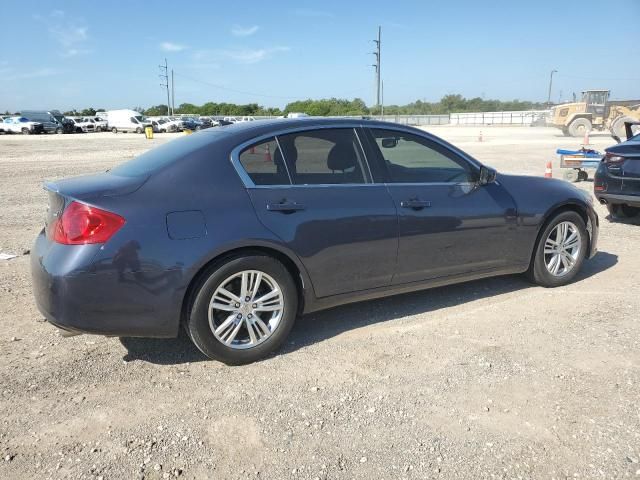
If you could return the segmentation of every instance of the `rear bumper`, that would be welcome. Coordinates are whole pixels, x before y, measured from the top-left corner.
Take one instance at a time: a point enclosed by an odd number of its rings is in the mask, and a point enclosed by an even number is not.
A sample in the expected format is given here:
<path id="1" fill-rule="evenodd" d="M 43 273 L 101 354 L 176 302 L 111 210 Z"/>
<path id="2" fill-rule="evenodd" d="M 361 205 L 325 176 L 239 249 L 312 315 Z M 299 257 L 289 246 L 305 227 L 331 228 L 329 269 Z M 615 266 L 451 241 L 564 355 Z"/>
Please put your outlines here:
<path id="1" fill-rule="evenodd" d="M 630 206 L 636 207 L 640 207 L 640 196 L 634 195 L 630 195 L 616 194 L 601 192 L 596 192 L 595 195 L 597 199 L 600 203 L 609 204 L 626 204 Z"/>
<path id="2" fill-rule="evenodd" d="M 97 334 L 109 336 L 175 337 L 178 332 L 180 309 L 175 303 L 175 286 L 180 283 L 180 272 L 168 272 L 159 280 L 154 276 L 154 287 L 143 286 L 136 274 L 129 272 L 118 272 L 113 269 L 98 272 L 90 266 L 102 245 L 67 246 L 51 243 L 42 232 L 37 238 L 31 253 L 31 271 L 36 305 L 47 320 L 57 327 L 68 332 Z M 138 277 L 149 275 L 138 271 Z"/>

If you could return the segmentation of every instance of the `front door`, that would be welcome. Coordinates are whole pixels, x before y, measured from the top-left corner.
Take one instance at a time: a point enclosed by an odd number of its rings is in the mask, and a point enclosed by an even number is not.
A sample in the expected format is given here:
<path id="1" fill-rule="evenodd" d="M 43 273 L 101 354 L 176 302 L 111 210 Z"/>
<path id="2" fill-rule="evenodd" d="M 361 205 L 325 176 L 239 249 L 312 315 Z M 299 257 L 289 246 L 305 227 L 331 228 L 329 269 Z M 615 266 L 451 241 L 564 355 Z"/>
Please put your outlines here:
<path id="1" fill-rule="evenodd" d="M 511 196 L 497 183 L 481 186 L 477 184 L 477 167 L 441 143 L 427 137 L 390 129 L 371 129 L 371 133 L 386 175 L 386 182 L 399 214 L 399 235 L 398 264 L 393 283 L 399 284 L 479 271 L 499 269 L 514 262 L 510 244 L 514 239 L 516 223 L 516 206 Z"/>
<path id="2" fill-rule="evenodd" d="M 292 250 L 296 253 L 307 269 L 317 297 L 364 290 L 389 285 L 395 268 L 398 240 L 397 218 L 394 203 L 384 185 L 373 185 L 355 132 L 352 128 L 307 130 L 278 136 L 241 151 L 239 159 L 254 184 L 248 191 L 259 219 Z"/>

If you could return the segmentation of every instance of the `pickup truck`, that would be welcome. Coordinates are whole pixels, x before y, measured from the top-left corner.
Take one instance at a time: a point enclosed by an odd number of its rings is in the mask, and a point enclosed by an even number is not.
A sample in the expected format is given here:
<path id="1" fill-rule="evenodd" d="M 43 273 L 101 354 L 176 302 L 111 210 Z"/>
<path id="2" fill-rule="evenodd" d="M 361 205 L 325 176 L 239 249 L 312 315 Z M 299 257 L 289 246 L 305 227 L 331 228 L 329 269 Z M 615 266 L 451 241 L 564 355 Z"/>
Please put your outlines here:
<path id="1" fill-rule="evenodd" d="M 44 129 L 42 124 L 38 122 L 33 122 L 23 117 L 10 117 L 4 119 L 0 125 L 0 132 L 9 133 L 21 133 L 25 135 L 39 133 L 43 133 Z"/>

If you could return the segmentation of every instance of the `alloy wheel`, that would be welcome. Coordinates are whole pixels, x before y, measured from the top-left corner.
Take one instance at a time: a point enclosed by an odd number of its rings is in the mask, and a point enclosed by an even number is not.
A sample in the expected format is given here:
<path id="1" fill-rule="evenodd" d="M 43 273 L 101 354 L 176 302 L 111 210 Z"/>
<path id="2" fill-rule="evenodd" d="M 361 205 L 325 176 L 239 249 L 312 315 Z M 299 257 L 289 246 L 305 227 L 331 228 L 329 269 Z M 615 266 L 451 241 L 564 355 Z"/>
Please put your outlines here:
<path id="1" fill-rule="evenodd" d="M 581 237 L 577 227 L 573 222 L 565 221 L 556 225 L 551 231 L 547 237 L 544 244 L 544 262 L 547 269 L 550 274 L 556 277 L 561 277 L 569 273 L 574 267 L 579 257 L 582 245 Z"/>
<path id="2" fill-rule="evenodd" d="M 278 327 L 284 311 L 285 303 L 282 290 L 276 281 L 269 275 L 263 272 L 255 270 L 247 270 L 231 275 L 220 284 L 212 296 L 209 305 L 208 314 L 209 326 L 215 337 L 226 346 L 235 349 L 246 349 L 254 347 L 266 341 Z"/>

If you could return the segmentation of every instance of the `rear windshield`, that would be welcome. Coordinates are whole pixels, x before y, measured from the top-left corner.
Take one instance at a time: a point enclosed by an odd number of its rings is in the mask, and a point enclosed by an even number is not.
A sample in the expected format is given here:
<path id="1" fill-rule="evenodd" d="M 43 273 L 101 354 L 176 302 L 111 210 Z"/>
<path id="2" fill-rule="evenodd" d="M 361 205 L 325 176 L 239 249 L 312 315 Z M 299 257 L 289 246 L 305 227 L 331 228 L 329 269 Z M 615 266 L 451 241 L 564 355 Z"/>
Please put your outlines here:
<path id="1" fill-rule="evenodd" d="M 135 158 L 112 169 L 110 173 L 116 175 L 130 177 L 147 176 L 177 161 L 195 151 L 208 145 L 214 148 L 214 142 L 227 133 L 221 130 L 215 131 L 208 130 L 204 133 L 187 136 L 173 140 L 159 147 L 153 149 Z"/>

